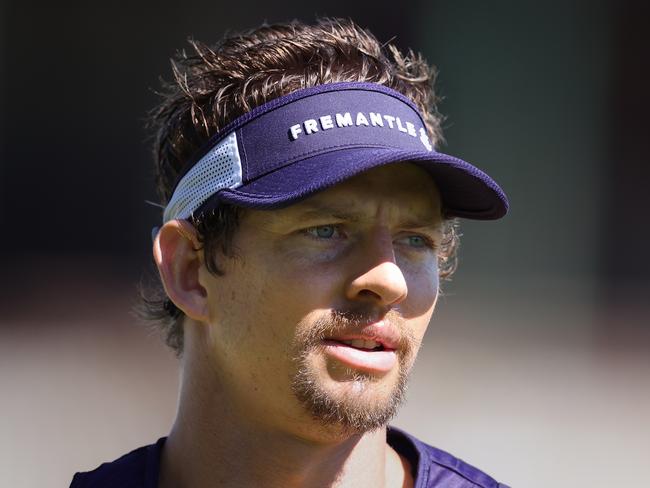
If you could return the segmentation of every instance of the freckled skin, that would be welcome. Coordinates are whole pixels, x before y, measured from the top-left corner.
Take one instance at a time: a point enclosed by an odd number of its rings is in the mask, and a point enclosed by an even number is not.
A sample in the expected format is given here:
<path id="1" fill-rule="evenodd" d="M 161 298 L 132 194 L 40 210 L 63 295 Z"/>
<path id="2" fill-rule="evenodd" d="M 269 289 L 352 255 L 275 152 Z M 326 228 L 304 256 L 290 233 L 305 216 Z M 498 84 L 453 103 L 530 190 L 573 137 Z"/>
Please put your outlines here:
<path id="1" fill-rule="evenodd" d="M 216 277 L 203 269 L 200 273 L 200 280 L 208 295 L 209 310 L 208 337 L 209 362 L 216 382 L 227 392 L 235 410 L 245 417 L 264 424 L 267 428 L 278 429 L 311 439 L 322 437 L 324 432 L 310 417 L 291 391 L 291 377 L 297 372 L 291 345 L 296 334 L 333 310 L 345 310 L 360 304 L 397 310 L 403 318 L 402 325 L 408 328 L 419 343 L 427 327 L 436 302 L 438 285 L 436 249 L 420 247 L 412 236 L 423 233 L 434 241 L 440 239 L 440 198 L 432 180 L 424 170 L 412 164 L 400 163 L 371 170 L 289 207 L 270 211 L 248 210 L 234 239 L 238 257 L 224 262 L 225 275 Z M 345 370 L 329 362 L 322 354 L 315 352 L 309 356 L 309 366 L 314 370 L 321 385 L 333 395 L 343 395 L 354 386 Z M 373 382 L 374 389 L 364 396 L 365 401 L 378 401 L 391 392 L 399 374 L 396 370 Z M 313 211 L 306 220 L 302 215 L 311 208 L 333 207 L 354 211 L 355 221 L 345 221 Z M 310 228 L 335 225 L 338 232 L 331 238 L 318 238 Z M 388 306 L 384 303 L 389 295 L 402 293 L 403 297 Z M 415 229 L 412 222 L 421 223 Z"/>

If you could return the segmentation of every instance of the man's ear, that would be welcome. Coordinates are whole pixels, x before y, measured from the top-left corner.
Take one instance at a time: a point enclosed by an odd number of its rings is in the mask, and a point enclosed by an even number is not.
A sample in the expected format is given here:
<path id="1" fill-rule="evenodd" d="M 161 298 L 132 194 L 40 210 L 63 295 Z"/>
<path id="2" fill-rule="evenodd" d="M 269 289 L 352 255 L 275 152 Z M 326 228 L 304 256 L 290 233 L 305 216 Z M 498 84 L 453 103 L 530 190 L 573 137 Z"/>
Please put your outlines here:
<path id="1" fill-rule="evenodd" d="M 199 282 L 199 272 L 202 265 L 201 245 L 198 239 L 196 229 L 186 220 L 171 220 L 162 226 L 155 237 L 153 248 L 154 257 L 165 291 L 174 304 L 189 317 L 198 321 L 208 322 L 207 292 Z"/>

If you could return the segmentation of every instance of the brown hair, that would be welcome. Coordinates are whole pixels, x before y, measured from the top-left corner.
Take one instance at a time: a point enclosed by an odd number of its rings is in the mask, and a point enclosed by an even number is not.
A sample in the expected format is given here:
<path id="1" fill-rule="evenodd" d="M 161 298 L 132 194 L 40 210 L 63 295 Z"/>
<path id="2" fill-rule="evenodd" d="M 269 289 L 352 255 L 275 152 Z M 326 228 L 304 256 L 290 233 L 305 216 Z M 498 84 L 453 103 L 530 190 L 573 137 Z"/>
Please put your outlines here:
<path id="1" fill-rule="evenodd" d="M 158 192 L 163 206 L 168 202 L 176 180 L 184 165 L 213 134 L 237 117 L 270 100 L 299 89 L 332 82 L 359 81 L 378 83 L 392 88 L 410 98 L 418 107 L 423 116 L 434 146 L 441 141 L 441 118 L 436 108 L 437 99 L 433 90 L 435 71 L 420 55 L 410 51 L 404 55 L 391 45 L 383 45 L 370 33 L 348 20 L 324 18 L 310 25 L 296 21 L 281 24 L 267 25 L 245 32 L 228 36 L 212 47 L 190 39 L 191 53 L 181 52 L 172 61 L 174 80 L 163 85 L 161 103 L 150 113 L 149 126 L 155 131 L 154 156 Z M 230 257 L 232 237 L 244 210 L 230 205 L 224 205 L 193 220 L 203 245 L 208 269 L 215 274 L 222 274 L 215 259 L 219 254 Z M 165 334 L 167 344 L 180 354 L 183 344 L 182 314 L 166 296 L 159 284 L 142 295 L 140 315 L 159 323 Z M 455 221 L 447 220 L 445 224 L 445 237 L 440 249 L 440 277 L 449 278 L 455 269 L 458 240 Z"/>

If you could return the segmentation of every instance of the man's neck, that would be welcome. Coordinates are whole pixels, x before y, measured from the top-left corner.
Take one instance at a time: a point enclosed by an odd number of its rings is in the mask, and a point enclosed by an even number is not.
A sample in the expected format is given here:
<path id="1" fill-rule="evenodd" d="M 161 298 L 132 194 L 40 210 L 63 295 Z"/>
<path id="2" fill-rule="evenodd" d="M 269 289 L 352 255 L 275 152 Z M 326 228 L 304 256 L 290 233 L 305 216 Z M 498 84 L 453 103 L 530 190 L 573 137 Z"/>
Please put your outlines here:
<path id="1" fill-rule="evenodd" d="M 269 428 L 240 414 L 219 391 L 200 388 L 201 382 L 196 381 L 200 372 L 194 371 L 185 376 L 183 382 L 179 412 L 162 454 L 159 486 L 163 488 L 242 487 L 344 487 L 400 488 L 413 485 L 409 465 L 386 442 L 386 428 L 362 434 L 334 436 L 322 439 L 298 435 L 275 428 Z"/>
<path id="2" fill-rule="evenodd" d="M 163 452 L 159 487 L 228 487 L 232 486 L 269 487 L 370 487 L 374 488 L 411 486 L 412 482 L 408 473 L 408 465 L 385 443 L 385 431 L 378 431 L 334 445 L 318 446 L 308 444 L 298 439 L 272 439 L 268 436 L 261 436 L 256 439 L 234 438 L 222 431 L 218 433 L 212 432 L 200 439 L 173 431 L 167 441 Z"/>

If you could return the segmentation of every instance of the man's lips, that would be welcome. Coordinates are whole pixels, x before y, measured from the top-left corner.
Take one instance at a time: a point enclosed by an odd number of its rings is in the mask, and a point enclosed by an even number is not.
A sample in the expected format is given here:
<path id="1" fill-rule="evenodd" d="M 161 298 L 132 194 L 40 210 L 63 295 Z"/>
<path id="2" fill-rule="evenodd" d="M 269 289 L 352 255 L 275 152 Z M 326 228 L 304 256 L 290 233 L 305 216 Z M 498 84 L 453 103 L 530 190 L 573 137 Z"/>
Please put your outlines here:
<path id="1" fill-rule="evenodd" d="M 395 351 L 398 347 L 400 336 L 398 330 L 384 322 L 378 322 L 363 327 L 353 333 L 344 333 L 329 337 L 324 340 L 326 354 L 352 368 L 362 370 L 367 372 L 385 374 L 395 367 L 397 360 L 397 355 Z"/>
<path id="2" fill-rule="evenodd" d="M 380 344 L 383 349 L 395 350 L 399 347 L 401 336 L 397 328 L 385 321 L 379 321 L 362 327 L 349 332 L 343 332 L 326 338 L 326 340 L 331 340 L 339 342 L 360 340 L 367 341 L 373 341 Z"/>

